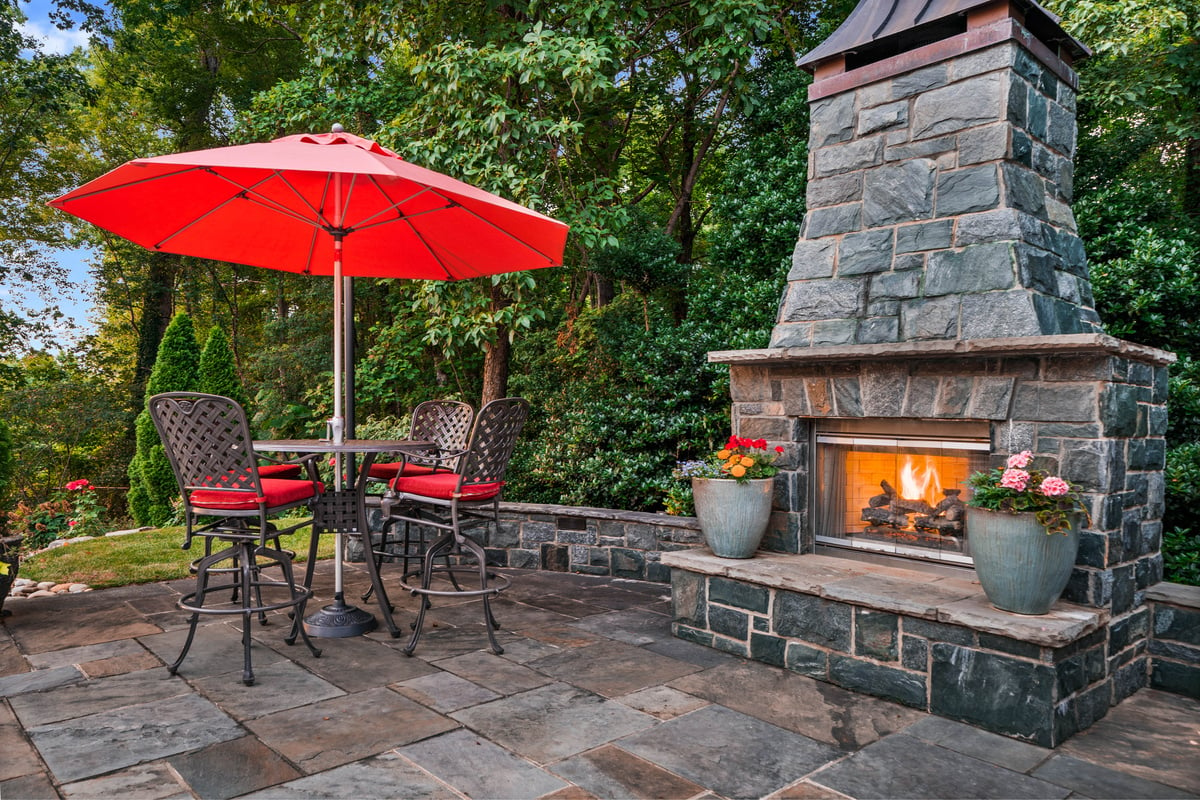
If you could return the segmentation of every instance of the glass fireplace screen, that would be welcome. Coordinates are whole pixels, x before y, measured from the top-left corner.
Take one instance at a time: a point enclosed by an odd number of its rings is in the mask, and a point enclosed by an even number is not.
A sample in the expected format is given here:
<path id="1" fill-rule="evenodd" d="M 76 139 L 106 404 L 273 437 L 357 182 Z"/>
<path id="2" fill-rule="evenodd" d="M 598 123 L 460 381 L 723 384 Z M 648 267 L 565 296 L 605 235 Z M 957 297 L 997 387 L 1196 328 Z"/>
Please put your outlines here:
<path id="1" fill-rule="evenodd" d="M 964 505 L 971 492 L 965 481 L 972 472 L 988 469 L 989 444 L 985 441 L 947 440 L 833 433 L 816 434 L 815 506 L 817 542 L 931 560 L 965 564 L 972 564 Z"/>

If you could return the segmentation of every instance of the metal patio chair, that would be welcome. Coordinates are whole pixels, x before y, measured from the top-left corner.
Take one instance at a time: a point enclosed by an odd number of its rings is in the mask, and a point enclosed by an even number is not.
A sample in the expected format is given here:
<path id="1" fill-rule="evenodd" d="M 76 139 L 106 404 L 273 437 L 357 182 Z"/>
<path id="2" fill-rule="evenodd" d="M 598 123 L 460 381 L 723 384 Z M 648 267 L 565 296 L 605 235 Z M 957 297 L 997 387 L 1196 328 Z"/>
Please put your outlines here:
<path id="1" fill-rule="evenodd" d="M 400 476 L 408 477 L 442 471 L 453 471 L 466 450 L 472 427 L 474 409 L 470 404 L 458 401 L 430 400 L 418 404 L 412 412 L 409 439 L 434 442 L 435 447 L 426 453 L 411 455 L 397 462 L 375 463 L 369 468 L 369 477 L 375 480 L 389 482 Z M 411 524 L 405 523 L 401 531 L 392 525 L 384 524 L 380 540 L 370 547 L 378 571 L 387 558 L 401 559 L 403 573 L 408 573 L 410 561 L 419 561 L 427 543 L 423 534 L 429 528 L 419 527 L 414 541 Z M 369 600 L 373 592 L 373 587 L 361 596 L 364 601 Z"/>
<path id="2" fill-rule="evenodd" d="M 467 449 L 460 457 L 454 470 L 396 477 L 389 483 L 389 491 L 380 501 L 386 525 L 397 522 L 429 527 L 441 532 L 438 537 L 425 551 L 419 569 L 405 572 L 401 580 L 402 587 L 423 598 L 410 640 L 403 650 L 411 656 L 419 640 L 431 596 L 479 596 L 482 600 L 485 626 L 493 653 L 503 652 L 494 635 L 499 626 L 491 610 L 490 598 L 510 585 L 509 577 L 489 570 L 484 548 L 463 530 L 472 525 L 498 524 L 499 502 L 509 461 L 529 410 L 528 402 L 521 398 L 505 398 L 490 402 L 481 409 L 475 421 Z M 434 574 L 443 574 L 451 579 L 452 588 L 434 588 Z M 434 565 L 439 558 L 446 560 L 443 565 Z M 450 563 L 450 556 L 457 557 L 457 563 Z M 467 577 L 478 579 L 468 584 Z M 419 576 L 419 583 L 411 582 Z"/>
<path id="3" fill-rule="evenodd" d="M 279 529 L 267 517 L 283 511 L 309 506 L 323 490 L 312 461 L 307 461 L 308 479 L 265 478 L 260 475 L 244 410 L 231 398 L 193 392 L 175 392 L 156 395 L 148 401 L 149 410 L 177 480 L 184 505 L 186 531 L 184 549 L 190 548 L 194 536 L 225 546 L 220 550 L 206 545 L 206 554 L 194 562 L 195 589 L 178 600 L 179 607 L 191 612 L 188 635 L 178 659 L 167 668 L 174 675 L 190 650 L 200 614 L 241 615 L 244 657 L 242 681 L 247 685 L 255 683 L 251 663 L 251 618 L 257 614 L 265 622 L 266 612 L 291 608 L 293 619 L 285 643 L 293 645 L 298 632 L 314 657 L 321 655 L 300 624 L 311 592 L 295 583 L 291 554 L 277 547 L 278 537 L 312 523 L 307 520 Z M 213 600 L 213 593 L 234 589 L 233 599 L 226 604 Z M 283 580 L 270 580 L 263 575 L 264 568 L 280 568 Z"/>

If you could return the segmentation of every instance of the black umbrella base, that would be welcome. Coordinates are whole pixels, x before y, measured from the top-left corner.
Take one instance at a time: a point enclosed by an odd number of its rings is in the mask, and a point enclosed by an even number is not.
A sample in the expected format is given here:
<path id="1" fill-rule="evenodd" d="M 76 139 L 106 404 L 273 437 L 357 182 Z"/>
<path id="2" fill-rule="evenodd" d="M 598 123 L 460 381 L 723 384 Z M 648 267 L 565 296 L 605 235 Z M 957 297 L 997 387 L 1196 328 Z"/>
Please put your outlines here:
<path id="1" fill-rule="evenodd" d="M 377 628 L 377 621 L 371 613 L 353 606 L 346 605 L 342 593 L 335 595 L 334 602 L 304 618 L 304 629 L 311 637 L 334 638 L 346 638 L 361 635 Z"/>

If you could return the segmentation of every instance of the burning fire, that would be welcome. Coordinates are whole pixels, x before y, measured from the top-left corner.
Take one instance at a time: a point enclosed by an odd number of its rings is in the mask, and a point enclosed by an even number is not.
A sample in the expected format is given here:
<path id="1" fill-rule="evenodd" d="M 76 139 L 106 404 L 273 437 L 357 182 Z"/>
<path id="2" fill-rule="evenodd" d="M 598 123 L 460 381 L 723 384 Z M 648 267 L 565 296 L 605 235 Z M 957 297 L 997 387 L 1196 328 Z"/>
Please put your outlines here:
<path id="1" fill-rule="evenodd" d="M 907 456 L 899 474 L 900 493 L 903 498 L 911 500 L 925 500 L 935 505 L 942 493 L 942 485 L 936 465 L 933 459 L 928 457 L 924 458 L 922 467 L 918 468 L 912 457 Z"/>

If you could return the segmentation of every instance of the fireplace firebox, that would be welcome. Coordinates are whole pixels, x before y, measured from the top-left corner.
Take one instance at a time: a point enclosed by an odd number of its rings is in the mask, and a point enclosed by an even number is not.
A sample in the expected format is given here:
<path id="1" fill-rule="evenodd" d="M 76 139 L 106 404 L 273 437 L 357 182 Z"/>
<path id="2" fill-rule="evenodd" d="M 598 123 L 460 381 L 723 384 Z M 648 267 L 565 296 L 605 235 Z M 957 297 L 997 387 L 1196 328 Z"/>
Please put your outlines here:
<path id="1" fill-rule="evenodd" d="M 965 506 L 971 492 L 965 481 L 972 472 L 988 469 L 989 448 L 987 425 L 911 421 L 843 422 L 822 424 L 815 429 L 815 467 L 812 473 L 816 543 L 830 547 L 856 549 L 922 561 L 933 561 L 966 565 L 972 564 Z"/>

